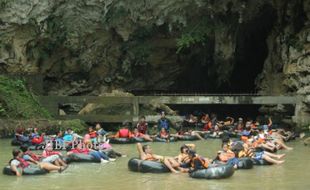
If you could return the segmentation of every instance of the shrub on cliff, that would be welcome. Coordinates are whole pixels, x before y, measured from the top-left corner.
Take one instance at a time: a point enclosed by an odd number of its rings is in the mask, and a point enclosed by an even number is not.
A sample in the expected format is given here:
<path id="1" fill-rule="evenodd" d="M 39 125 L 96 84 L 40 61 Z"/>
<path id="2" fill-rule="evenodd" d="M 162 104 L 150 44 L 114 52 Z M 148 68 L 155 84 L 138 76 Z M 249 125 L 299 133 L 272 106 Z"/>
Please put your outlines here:
<path id="1" fill-rule="evenodd" d="M 32 118 L 51 118 L 49 112 L 40 105 L 36 98 L 32 93 L 28 91 L 23 80 L 17 79 L 12 79 L 8 77 L 4 76 L 0 76 L 0 117 L 5 118 L 29 119 Z"/>

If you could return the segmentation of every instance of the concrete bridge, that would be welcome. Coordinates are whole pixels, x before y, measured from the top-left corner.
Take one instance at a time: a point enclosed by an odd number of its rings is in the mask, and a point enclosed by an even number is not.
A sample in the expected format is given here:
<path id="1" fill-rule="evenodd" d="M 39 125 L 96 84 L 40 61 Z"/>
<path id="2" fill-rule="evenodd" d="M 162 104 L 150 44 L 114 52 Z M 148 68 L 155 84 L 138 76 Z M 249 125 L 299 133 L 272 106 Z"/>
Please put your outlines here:
<path id="1" fill-rule="evenodd" d="M 263 105 L 273 105 L 286 104 L 295 105 L 295 107 L 302 103 L 303 98 L 299 96 L 262 96 L 250 94 L 241 94 L 219 95 L 214 94 L 196 95 L 179 95 L 175 94 L 166 95 L 160 94 L 162 95 L 144 96 L 130 96 L 126 97 L 112 96 L 46 96 L 40 96 L 39 99 L 43 106 L 45 106 L 56 119 L 80 119 L 91 122 L 121 122 L 125 120 L 132 121 L 136 121 L 140 113 L 139 108 L 141 104 L 158 103 L 174 105 L 178 104 L 183 105 L 223 104 L 232 105 L 248 105 L 252 104 Z M 84 105 L 89 103 L 100 104 L 129 104 L 133 107 L 131 113 L 127 115 L 98 115 L 94 114 L 80 115 L 76 114 L 74 115 L 59 115 L 59 104 L 68 104 L 68 103 Z M 156 120 L 157 116 L 147 116 L 147 119 L 152 120 Z M 295 117 L 298 118 L 298 112 L 295 110 Z M 178 117 L 174 119 L 178 119 Z"/>

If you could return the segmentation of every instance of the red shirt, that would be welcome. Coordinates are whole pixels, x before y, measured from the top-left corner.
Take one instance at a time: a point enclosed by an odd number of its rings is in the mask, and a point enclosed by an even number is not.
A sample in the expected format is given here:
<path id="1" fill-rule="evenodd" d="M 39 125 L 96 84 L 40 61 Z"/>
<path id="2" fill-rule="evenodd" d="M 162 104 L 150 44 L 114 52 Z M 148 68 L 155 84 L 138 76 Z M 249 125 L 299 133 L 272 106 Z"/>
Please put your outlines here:
<path id="1" fill-rule="evenodd" d="M 140 133 L 145 134 L 147 133 L 148 123 L 146 122 L 140 122 L 137 124 L 137 128 Z"/>

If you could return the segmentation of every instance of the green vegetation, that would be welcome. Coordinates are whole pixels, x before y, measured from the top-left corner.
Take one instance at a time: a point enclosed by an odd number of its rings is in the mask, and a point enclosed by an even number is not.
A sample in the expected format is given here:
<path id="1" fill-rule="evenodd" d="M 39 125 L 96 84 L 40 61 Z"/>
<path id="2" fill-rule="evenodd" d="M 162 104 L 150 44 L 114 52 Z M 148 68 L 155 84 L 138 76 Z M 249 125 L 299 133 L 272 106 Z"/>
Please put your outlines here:
<path id="1" fill-rule="evenodd" d="M 87 126 L 85 122 L 81 120 L 77 119 L 72 120 L 58 121 L 57 120 L 59 127 L 59 129 L 64 131 L 65 130 L 68 128 L 70 128 L 75 132 L 80 134 L 85 132 L 87 128 Z"/>
<path id="2" fill-rule="evenodd" d="M 24 81 L 19 79 L 11 79 L 5 76 L 0 76 L 0 117 L 7 118 L 29 119 L 32 118 L 51 118 L 50 114 L 41 106 L 34 95 L 26 89 Z"/>
<path id="3" fill-rule="evenodd" d="M 204 46 L 207 41 L 208 36 L 209 36 L 214 29 L 214 28 L 210 22 L 206 19 L 199 19 L 199 22 L 191 24 L 187 26 L 182 30 L 184 31 L 181 35 L 181 37 L 176 40 L 177 44 L 176 43 L 177 48 L 177 52 L 178 54 L 183 50 L 191 47 L 197 44 Z"/>

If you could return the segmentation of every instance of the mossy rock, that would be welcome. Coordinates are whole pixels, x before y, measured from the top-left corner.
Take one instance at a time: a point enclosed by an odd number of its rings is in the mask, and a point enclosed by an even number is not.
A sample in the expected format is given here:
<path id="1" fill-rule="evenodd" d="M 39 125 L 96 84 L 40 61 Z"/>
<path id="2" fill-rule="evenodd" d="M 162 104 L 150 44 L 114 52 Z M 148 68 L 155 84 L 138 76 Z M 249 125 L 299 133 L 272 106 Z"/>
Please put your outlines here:
<path id="1" fill-rule="evenodd" d="M 17 79 L 12 79 L 8 77 L 4 76 L 0 76 L 0 117 L 5 118 L 16 118 L 20 119 L 41 118 L 47 118 L 45 119 L 51 118 L 49 112 L 40 105 L 35 96 L 29 91 L 27 89 L 23 80 Z"/>

